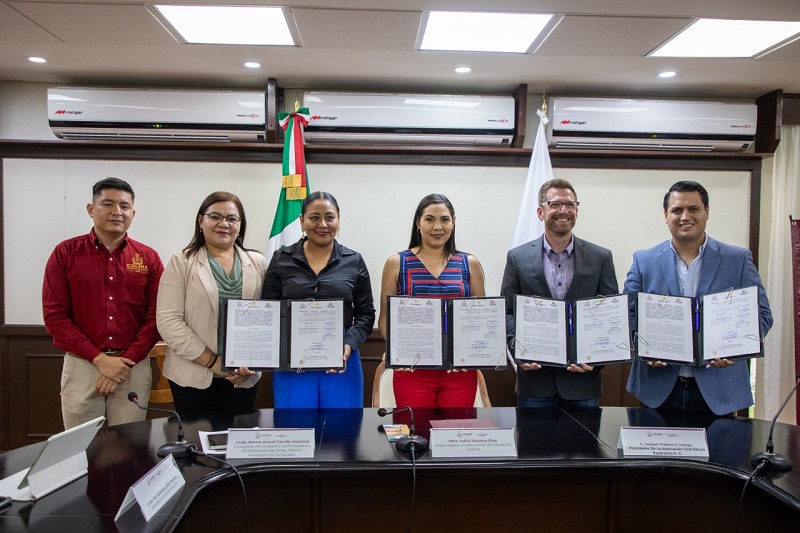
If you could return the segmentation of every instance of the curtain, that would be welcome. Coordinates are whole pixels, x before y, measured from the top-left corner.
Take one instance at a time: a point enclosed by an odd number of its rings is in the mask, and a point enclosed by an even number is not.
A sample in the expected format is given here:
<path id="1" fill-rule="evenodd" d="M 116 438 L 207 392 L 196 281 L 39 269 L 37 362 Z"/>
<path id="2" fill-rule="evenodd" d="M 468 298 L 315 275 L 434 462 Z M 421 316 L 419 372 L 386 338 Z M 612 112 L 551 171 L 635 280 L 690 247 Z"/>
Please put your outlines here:
<path id="1" fill-rule="evenodd" d="M 771 195 L 768 200 L 771 205 L 768 262 L 765 283 L 775 323 L 765 339 L 765 357 L 757 361 L 757 388 L 755 414 L 757 418 L 772 419 L 794 383 L 795 370 L 795 343 L 793 296 L 793 277 L 790 216 L 800 218 L 800 126 L 784 126 L 780 143 L 773 159 L 773 170 L 771 178 Z M 795 403 L 790 402 L 780 417 L 779 421 L 793 424 L 797 423 Z M 769 180 L 771 176 L 765 175 L 764 179 Z"/>

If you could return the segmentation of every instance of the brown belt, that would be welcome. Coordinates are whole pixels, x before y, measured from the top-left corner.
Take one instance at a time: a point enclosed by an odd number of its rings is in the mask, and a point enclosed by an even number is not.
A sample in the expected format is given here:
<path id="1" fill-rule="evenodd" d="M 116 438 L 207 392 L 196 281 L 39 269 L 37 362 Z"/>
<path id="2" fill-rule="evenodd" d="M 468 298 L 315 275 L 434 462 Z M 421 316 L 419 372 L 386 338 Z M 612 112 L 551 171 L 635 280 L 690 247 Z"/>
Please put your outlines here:
<path id="1" fill-rule="evenodd" d="M 120 357 L 124 354 L 124 350 L 103 350 L 103 353 L 108 356 L 115 357 Z"/>

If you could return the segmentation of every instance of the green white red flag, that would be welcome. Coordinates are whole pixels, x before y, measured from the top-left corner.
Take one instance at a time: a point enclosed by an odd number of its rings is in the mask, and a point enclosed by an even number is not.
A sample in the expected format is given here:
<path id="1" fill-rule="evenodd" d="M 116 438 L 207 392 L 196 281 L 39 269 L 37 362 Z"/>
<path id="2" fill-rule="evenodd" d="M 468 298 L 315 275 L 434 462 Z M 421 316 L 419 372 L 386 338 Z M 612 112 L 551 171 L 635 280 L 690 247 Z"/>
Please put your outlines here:
<path id="1" fill-rule="evenodd" d="M 310 116 L 307 108 L 301 108 L 293 113 L 279 113 L 279 124 L 285 130 L 285 134 L 282 169 L 282 181 L 281 190 L 275 217 L 270 234 L 266 257 L 270 260 L 275 251 L 299 240 L 302 233 L 299 220 L 303 201 L 309 192 L 305 160 L 303 128 L 307 125 Z"/>
<path id="2" fill-rule="evenodd" d="M 544 230 L 544 224 L 539 219 L 537 214 L 538 204 L 538 193 L 540 188 L 545 182 L 554 179 L 553 170 L 548 150 L 544 126 L 548 121 L 546 114 L 541 110 L 536 110 L 540 120 L 534 142 L 531 159 L 521 200 L 517 220 L 509 249 L 526 243 L 540 236 Z"/>

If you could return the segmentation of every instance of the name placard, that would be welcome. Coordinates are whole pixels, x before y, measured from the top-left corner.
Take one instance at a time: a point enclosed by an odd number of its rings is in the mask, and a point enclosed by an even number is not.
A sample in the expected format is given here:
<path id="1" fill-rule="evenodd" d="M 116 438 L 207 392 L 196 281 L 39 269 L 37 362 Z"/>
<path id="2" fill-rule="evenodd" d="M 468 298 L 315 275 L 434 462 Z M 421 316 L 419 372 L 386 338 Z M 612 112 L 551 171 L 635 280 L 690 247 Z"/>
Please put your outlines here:
<path id="1" fill-rule="evenodd" d="M 705 428 L 633 427 L 625 426 L 621 428 L 618 448 L 622 449 L 623 456 L 693 458 L 708 458 L 709 454 Z"/>
<path id="2" fill-rule="evenodd" d="M 137 502 L 146 521 L 150 520 L 157 511 L 185 484 L 185 480 L 177 466 L 174 457 L 170 453 L 129 489 L 115 517 L 115 522 L 130 508 Z"/>
<path id="3" fill-rule="evenodd" d="M 441 458 L 476 457 L 517 457 L 517 452 L 513 428 L 487 428 L 475 429 L 453 428 L 430 428 L 430 448 L 432 456 Z"/>
<path id="4" fill-rule="evenodd" d="M 242 459 L 261 458 L 280 459 L 313 458 L 315 446 L 315 428 L 292 428 L 288 429 L 280 428 L 271 429 L 255 428 L 231 428 L 228 432 L 228 438 L 226 459 Z"/>

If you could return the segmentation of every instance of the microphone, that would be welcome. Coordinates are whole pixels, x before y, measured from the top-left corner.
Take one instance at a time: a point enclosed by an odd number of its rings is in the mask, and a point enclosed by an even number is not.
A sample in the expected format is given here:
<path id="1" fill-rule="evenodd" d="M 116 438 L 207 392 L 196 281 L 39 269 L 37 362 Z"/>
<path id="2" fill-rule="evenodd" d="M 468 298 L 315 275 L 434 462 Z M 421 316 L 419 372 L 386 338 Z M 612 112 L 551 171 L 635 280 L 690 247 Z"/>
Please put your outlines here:
<path id="1" fill-rule="evenodd" d="M 760 452 L 753 455 L 751 459 L 751 465 L 755 467 L 760 463 L 765 462 L 765 471 L 787 471 L 793 468 L 792 461 L 786 456 L 774 453 L 773 434 L 775 425 L 779 416 L 800 384 L 800 371 L 796 376 L 796 381 L 789 394 L 773 418 L 770 428 L 766 450 L 765 452 Z"/>
<path id="2" fill-rule="evenodd" d="M 399 451 L 408 452 L 410 451 L 423 452 L 428 449 L 428 440 L 415 434 L 415 430 L 413 410 L 410 406 L 406 406 L 388 411 L 384 408 L 379 408 L 377 412 L 378 416 L 382 417 L 402 411 L 408 411 L 411 418 L 411 422 L 409 426 L 410 435 L 401 437 L 395 442 L 395 446 Z"/>
<path id="3" fill-rule="evenodd" d="M 178 424 L 178 438 L 176 442 L 166 443 L 158 448 L 157 453 L 158 457 L 165 457 L 170 454 L 177 458 L 184 458 L 193 455 L 197 448 L 194 444 L 187 442 L 184 437 L 184 433 L 180 416 L 177 411 L 141 406 L 138 402 L 138 394 L 133 391 L 128 393 L 127 399 L 143 410 L 149 410 L 173 414 L 177 418 Z"/>

